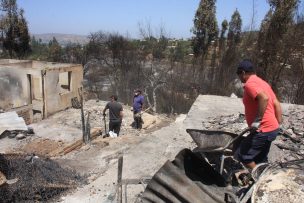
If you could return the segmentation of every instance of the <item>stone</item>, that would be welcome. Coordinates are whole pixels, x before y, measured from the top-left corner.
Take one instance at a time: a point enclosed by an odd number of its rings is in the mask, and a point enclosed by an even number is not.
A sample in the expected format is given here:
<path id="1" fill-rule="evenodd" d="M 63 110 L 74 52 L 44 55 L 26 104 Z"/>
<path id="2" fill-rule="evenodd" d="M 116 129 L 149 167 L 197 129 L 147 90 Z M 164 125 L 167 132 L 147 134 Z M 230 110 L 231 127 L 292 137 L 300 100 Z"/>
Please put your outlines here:
<path id="1" fill-rule="evenodd" d="M 17 140 L 20 140 L 25 138 L 27 136 L 25 134 L 21 133 L 19 133 L 16 137 Z"/>
<path id="2" fill-rule="evenodd" d="M 35 130 L 31 127 L 28 127 L 27 134 L 35 134 L 34 131 Z"/>
<path id="3" fill-rule="evenodd" d="M 12 132 L 8 132 L 7 135 L 8 138 L 12 138 L 11 139 L 16 137 L 17 133 Z"/>

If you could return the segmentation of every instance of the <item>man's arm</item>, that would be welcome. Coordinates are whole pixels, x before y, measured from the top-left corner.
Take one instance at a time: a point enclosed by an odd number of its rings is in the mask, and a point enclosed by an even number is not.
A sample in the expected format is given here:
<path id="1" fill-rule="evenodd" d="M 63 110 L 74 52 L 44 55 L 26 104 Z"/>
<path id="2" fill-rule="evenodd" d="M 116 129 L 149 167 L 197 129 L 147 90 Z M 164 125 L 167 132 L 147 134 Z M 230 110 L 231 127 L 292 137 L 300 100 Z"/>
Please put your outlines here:
<path id="1" fill-rule="evenodd" d="M 268 99 L 268 97 L 266 93 L 262 91 L 263 92 L 259 92 L 255 98 L 257 100 L 258 104 L 258 112 L 255 119 L 251 125 L 250 127 L 255 129 L 259 129 L 261 122 L 267 107 L 269 97 Z"/>
<path id="2" fill-rule="evenodd" d="M 104 116 L 106 111 L 109 107 L 108 106 L 108 102 L 103 110 L 103 114 Z"/>
<path id="3" fill-rule="evenodd" d="M 277 120 L 279 124 L 281 124 L 283 119 L 282 118 L 282 109 L 279 101 L 277 100 L 279 99 L 275 99 L 274 102 L 275 115 Z"/>
<path id="4" fill-rule="evenodd" d="M 257 118 L 262 119 L 266 110 L 269 98 L 268 98 L 267 94 L 263 91 L 259 93 L 258 93 L 256 97 L 256 99 L 258 102 L 258 113 Z"/>

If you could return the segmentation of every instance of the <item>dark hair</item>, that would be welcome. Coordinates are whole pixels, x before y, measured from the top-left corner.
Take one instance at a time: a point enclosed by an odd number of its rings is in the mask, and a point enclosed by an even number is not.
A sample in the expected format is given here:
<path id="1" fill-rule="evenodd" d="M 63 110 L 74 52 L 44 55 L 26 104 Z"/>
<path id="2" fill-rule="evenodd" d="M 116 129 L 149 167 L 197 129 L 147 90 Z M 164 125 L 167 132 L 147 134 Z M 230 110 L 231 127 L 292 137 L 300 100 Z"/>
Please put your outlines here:
<path id="1" fill-rule="evenodd" d="M 140 89 L 137 89 L 133 92 L 139 92 L 141 94 L 142 93 Z"/>
<path id="2" fill-rule="evenodd" d="M 237 74 L 239 74 L 243 72 L 243 71 L 245 72 L 254 73 L 255 71 L 255 69 L 253 63 L 252 64 L 251 60 L 247 59 L 244 59 L 244 60 L 240 62 L 237 68 Z"/>
<path id="3" fill-rule="evenodd" d="M 110 98 L 113 98 L 116 102 L 118 99 L 119 98 L 115 95 L 111 95 Z"/>

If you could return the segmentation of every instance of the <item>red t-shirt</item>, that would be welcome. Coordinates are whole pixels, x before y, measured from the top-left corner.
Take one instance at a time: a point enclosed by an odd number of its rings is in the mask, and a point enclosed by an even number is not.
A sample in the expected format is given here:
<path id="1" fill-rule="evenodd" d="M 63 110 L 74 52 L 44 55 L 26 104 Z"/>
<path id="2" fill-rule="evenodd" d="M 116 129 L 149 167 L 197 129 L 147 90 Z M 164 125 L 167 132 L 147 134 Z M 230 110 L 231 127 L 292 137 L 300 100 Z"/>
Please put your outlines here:
<path id="1" fill-rule="evenodd" d="M 244 90 L 243 101 L 245 108 L 245 115 L 248 126 L 252 126 L 251 125 L 255 119 L 258 114 L 258 101 L 256 100 L 256 96 L 262 91 L 267 94 L 268 98 L 268 103 L 260 125 L 259 131 L 264 132 L 269 132 L 275 130 L 279 127 L 279 124 L 275 116 L 274 99 L 275 101 L 276 97 L 272 89 L 269 84 L 257 76 L 255 75 L 251 75 L 244 85 Z"/>

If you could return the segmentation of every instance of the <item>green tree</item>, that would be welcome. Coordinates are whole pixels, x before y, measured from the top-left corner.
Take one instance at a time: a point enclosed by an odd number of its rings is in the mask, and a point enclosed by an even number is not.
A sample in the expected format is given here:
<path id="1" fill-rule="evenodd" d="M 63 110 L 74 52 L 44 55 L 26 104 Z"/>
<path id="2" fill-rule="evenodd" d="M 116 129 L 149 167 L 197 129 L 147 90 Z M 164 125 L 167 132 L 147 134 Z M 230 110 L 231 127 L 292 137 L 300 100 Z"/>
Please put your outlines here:
<path id="1" fill-rule="evenodd" d="M 63 50 L 63 61 L 67 63 L 74 63 L 81 64 L 85 64 L 85 51 L 83 47 L 79 44 L 74 44 L 70 43 L 66 45 L 66 46 Z"/>
<path id="2" fill-rule="evenodd" d="M 273 89 L 278 93 L 278 89 L 281 77 L 285 69 L 286 65 L 293 53 L 290 49 L 286 49 L 286 38 L 290 29 L 294 26 L 294 20 L 295 12 L 299 3 L 299 0 L 268 0 L 271 7 L 270 12 L 266 16 L 263 22 L 261 32 L 260 30 L 257 48 L 258 62 L 258 71 L 261 76 L 265 79 L 271 83 Z"/>
<path id="3" fill-rule="evenodd" d="M 194 55 L 197 56 L 202 55 L 203 57 L 207 56 L 208 52 L 208 49 L 212 41 L 216 39 L 218 35 L 218 27 L 216 17 L 216 9 L 215 4 L 216 0 L 201 0 L 199 4 L 199 6 L 196 12 L 194 20 L 194 26 L 192 30 L 193 34 L 195 35 L 192 42 Z"/>
<path id="4" fill-rule="evenodd" d="M 221 32 L 219 42 L 219 58 L 221 61 L 222 55 L 222 54 L 225 50 L 225 37 L 228 27 L 228 22 L 225 18 L 225 21 L 224 19 L 221 25 L 222 26 L 221 28 Z"/>
<path id="5" fill-rule="evenodd" d="M 15 49 L 14 49 L 18 58 L 22 58 L 26 55 L 31 51 L 30 42 L 30 36 L 28 31 L 28 27 L 26 19 L 24 17 L 24 12 L 21 8 L 20 12 L 17 27 L 18 27 L 17 40 L 18 38 L 17 43 Z"/>
<path id="6" fill-rule="evenodd" d="M 8 52 L 10 58 L 16 56 L 19 58 L 24 57 L 25 54 L 30 51 L 30 45 L 29 47 L 30 39 L 27 23 L 24 17 L 24 13 L 23 9 L 19 10 L 17 5 L 16 0 L 1 0 L 0 4 L 2 13 L 3 13 L 1 21 L 1 28 L 3 48 Z"/>
<path id="7" fill-rule="evenodd" d="M 216 85 L 218 88 L 216 92 L 217 93 L 223 95 L 230 95 L 232 91 L 232 89 L 231 84 L 235 77 L 235 64 L 240 60 L 240 56 L 241 54 L 239 50 L 239 45 L 241 41 L 241 37 L 242 21 L 241 17 L 238 11 L 236 10 L 232 15 L 229 24 L 227 43 L 228 46 L 223 53 L 223 57 L 220 64 L 218 73 L 217 77 L 218 84 Z M 224 29 L 226 25 L 224 23 Z"/>
<path id="8" fill-rule="evenodd" d="M 42 43 L 42 40 L 40 39 L 37 40 L 33 35 L 30 41 L 31 53 L 31 54 L 28 58 L 32 60 L 47 60 L 48 58 L 48 44 Z"/>
<path id="9" fill-rule="evenodd" d="M 53 38 L 49 43 L 48 47 L 49 49 L 48 60 L 55 62 L 61 62 L 62 58 L 62 50 L 60 45 L 55 37 L 53 37 Z"/>
<path id="10" fill-rule="evenodd" d="M 240 44 L 241 37 L 242 25 L 242 21 L 239 11 L 238 13 L 238 9 L 237 11 L 236 9 L 231 18 L 231 21 L 229 22 L 228 37 L 228 46 L 233 46 L 238 44 L 239 42 Z"/>

